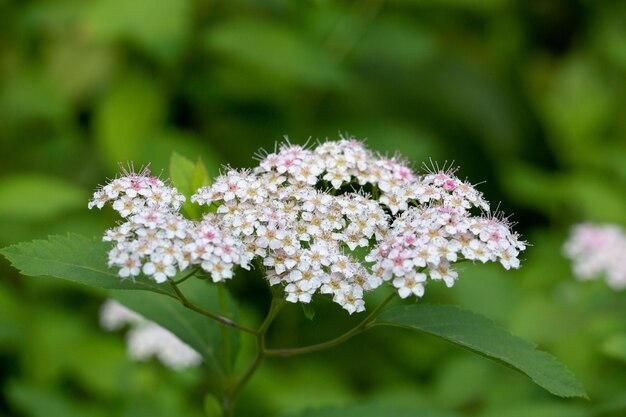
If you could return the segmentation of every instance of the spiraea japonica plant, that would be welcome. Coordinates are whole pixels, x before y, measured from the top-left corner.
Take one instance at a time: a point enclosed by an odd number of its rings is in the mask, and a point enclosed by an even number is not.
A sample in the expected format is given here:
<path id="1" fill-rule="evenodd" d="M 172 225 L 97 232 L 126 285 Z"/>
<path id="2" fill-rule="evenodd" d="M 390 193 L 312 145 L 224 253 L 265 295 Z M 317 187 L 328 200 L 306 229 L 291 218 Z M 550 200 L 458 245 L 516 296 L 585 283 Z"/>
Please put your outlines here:
<path id="1" fill-rule="evenodd" d="M 48 275 L 106 288 L 112 298 L 181 339 L 179 348 L 194 365 L 201 360 L 215 382 L 206 396 L 212 415 L 232 416 L 236 398 L 264 359 L 275 356 L 289 356 L 330 348 L 374 326 L 397 326 L 429 333 L 503 363 L 528 375 L 537 384 L 558 396 L 585 396 L 583 388 L 557 360 L 480 316 L 450 305 L 426 304 L 421 299 L 430 285 L 454 286 L 460 271 L 456 264 L 497 262 L 506 270 L 520 267 L 519 255 L 526 247 L 505 216 L 494 213 L 480 191 L 469 181 L 458 178 L 454 168 L 432 164 L 421 173 L 399 155 L 388 157 L 367 148 L 363 142 L 350 138 L 307 145 L 280 144 L 273 153 L 258 153 L 258 165 L 249 169 L 223 168 L 220 176 L 209 182 L 203 166 L 174 155 L 170 171 L 173 181 L 151 174 L 149 169 L 124 168 L 121 174 L 96 191 L 88 208 L 112 207 L 122 219 L 105 233 L 101 242 L 74 235 L 60 236 L 6 248 L 2 253 L 26 275 Z M 341 306 L 335 313 L 363 316 L 352 329 L 338 329 L 338 337 L 309 346 L 269 346 L 266 335 L 286 303 L 302 303 L 308 312 L 318 299 L 325 298 Z M 238 268 L 260 270 L 270 290 L 271 300 L 265 319 L 257 326 L 241 322 L 225 283 L 236 278 Z M 240 334 L 254 338 L 257 352 L 243 372 L 232 371 Z M 366 304 L 367 294 L 375 291 L 385 293 L 377 305 Z M 157 345 L 153 354 L 160 354 L 153 330 L 151 343 L 134 342 L 141 347 Z M 117 306 L 120 317 L 136 317 Z"/>

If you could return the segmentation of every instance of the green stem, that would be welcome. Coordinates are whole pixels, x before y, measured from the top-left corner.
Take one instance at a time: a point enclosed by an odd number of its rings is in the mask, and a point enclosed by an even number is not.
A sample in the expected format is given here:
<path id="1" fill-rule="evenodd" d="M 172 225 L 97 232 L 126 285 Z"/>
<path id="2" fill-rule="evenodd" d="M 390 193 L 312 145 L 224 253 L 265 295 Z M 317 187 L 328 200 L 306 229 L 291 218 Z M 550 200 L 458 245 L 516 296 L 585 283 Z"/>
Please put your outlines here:
<path id="1" fill-rule="evenodd" d="M 286 302 L 282 299 L 273 298 L 268 313 L 260 327 L 256 332 L 257 342 L 257 351 L 252 362 L 246 371 L 242 376 L 228 391 L 224 397 L 222 403 L 224 413 L 224 417 L 232 417 L 234 410 L 234 403 L 237 397 L 243 388 L 251 378 L 258 368 L 266 356 L 266 337 L 268 329 L 275 318 L 283 307 Z"/>
<path id="2" fill-rule="evenodd" d="M 199 268 L 194 268 L 187 274 L 178 280 L 176 281 L 170 281 L 173 283 L 177 285 L 178 285 L 195 275 L 199 270 Z"/>
<path id="3" fill-rule="evenodd" d="M 227 326 L 220 326 L 225 359 L 226 373 L 230 379 L 233 371 L 232 367 L 232 351 L 231 340 L 230 335 L 233 330 L 228 328 Z M 226 296 L 226 289 L 224 283 L 219 283 L 218 286 L 219 310 L 221 316 L 226 317 L 227 313 Z"/>
<path id="4" fill-rule="evenodd" d="M 241 331 L 252 334 L 257 335 L 257 331 L 244 326 L 237 323 L 225 317 L 215 314 L 196 305 L 186 298 L 175 282 L 169 281 L 176 294 L 179 301 L 186 307 L 198 313 L 214 320 L 218 322 L 223 325 L 227 326 L 232 327 Z"/>
<path id="5" fill-rule="evenodd" d="M 289 356 L 307 353 L 325 349 L 335 346 L 368 329 L 370 324 L 371 324 L 383 308 L 395 297 L 396 293 L 394 291 L 380 304 L 361 322 L 356 326 L 343 334 L 331 340 L 317 344 L 295 348 L 266 349 L 264 353 L 268 356 Z"/>

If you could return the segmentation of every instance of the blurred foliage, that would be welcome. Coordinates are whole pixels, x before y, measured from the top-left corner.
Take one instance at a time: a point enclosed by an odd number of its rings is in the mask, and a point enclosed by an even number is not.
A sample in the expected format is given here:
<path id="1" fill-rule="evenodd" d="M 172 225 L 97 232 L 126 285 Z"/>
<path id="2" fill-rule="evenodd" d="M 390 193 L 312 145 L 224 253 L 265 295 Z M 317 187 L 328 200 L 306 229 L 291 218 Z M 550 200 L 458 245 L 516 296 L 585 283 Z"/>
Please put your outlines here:
<path id="1" fill-rule="evenodd" d="M 277 359 L 265 364 L 242 395 L 239 416 L 297 415 L 304 408 L 338 405 L 364 416 L 352 402 L 385 403 L 435 416 L 621 416 L 626 406 L 625 294 L 611 292 L 603 282 L 575 282 L 560 249 L 570 224 L 580 221 L 626 223 L 626 1 L 557 0 L 351 0 L 228 0 L 0 0 L 0 246 L 68 231 L 96 237 L 115 220 L 111 213 L 86 211 L 86 198 L 96 185 L 117 172 L 117 162 L 135 161 L 136 166 L 150 162 L 153 172 L 166 171 L 173 151 L 206 165 L 209 176 L 218 173 L 221 164 L 251 166 L 251 155 L 261 147 L 269 149 L 287 133 L 293 142 L 336 137 L 339 130 L 367 138 L 370 146 L 384 152 L 399 151 L 415 161 L 457 161 L 461 173 L 480 185 L 490 201 L 499 201 L 531 243 L 522 270 L 506 274 L 498 267 L 468 266 L 452 291 L 431 285 L 426 301 L 454 303 L 487 316 L 565 361 L 586 387 L 592 402 L 555 399 L 509 370 L 429 337 L 378 328 L 332 350 L 294 359 Z M 203 416 L 206 381 L 198 370 L 174 374 L 155 363 L 132 363 L 125 357 L 122 336 L 99 331 L 96 316 L 104 294 L 68 283 L 18 276 L 3 259 L 0 264 L 0 416 Z M 272 344 L 283 346 L 323 340 L 356 321 L 328 303 L 319 305 L 311 322 L 297 305 L 281 315 L 271 336 Z M 243 274 L 229 285 L 248 321 L 257 321 L 265 308 L 265 288 L 255 273 Z M 244 336 L 239 370 L 252 349 Z"/>

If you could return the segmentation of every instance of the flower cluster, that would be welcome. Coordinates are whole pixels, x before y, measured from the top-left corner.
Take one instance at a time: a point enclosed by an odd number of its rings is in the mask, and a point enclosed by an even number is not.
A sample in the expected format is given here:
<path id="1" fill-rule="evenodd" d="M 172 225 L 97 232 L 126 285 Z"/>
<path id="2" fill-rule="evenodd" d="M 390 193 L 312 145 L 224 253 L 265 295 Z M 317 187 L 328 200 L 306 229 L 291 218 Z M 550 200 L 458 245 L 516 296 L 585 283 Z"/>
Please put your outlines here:
<path id="1" fill-rule="evenodd" d="M 388 216 L 377 202 L 357 193 L 351 193 L 335 196 L 320 191 L 304 182 L 290 181 L 288 174 L 260 169 L 253 171 L 240 171 L 232 170 L 217 178 L 213 185 L 199 190 L 192 200 L 201 204 L 218 204 L 217 215 L 221 217 L 221 223 L 231 234 L 245 244 L 247 257 L 259 257 L 263 266 L 267 268 L 266 274 L 271 285 L 283 284 L 288 301 L 309 303 L 315 292 L 331 294 L 334 300 L 350 312 L 364 310 L 363 293 L 380 285 L 381 281 L 372 276 L 351 252 L 360 247 L 367 248 L 372 240 L 382 238 L 388 226 Z"/>
<path id="2" fill-rule="evenodd" d="M 128 190 L 146 188 L 133 184 L 159 181 L 145 173 L 125 175 L 98 191 L 90 204 L 100 207 L 110 200 L 127 221 L 106 233 L 105 238 L 117 243 L 110 255 L 110 264 L 120 267 L 120 276 L 136 276 L 142 263 L 144 272 L 160 282 L 193 264 L 201 265 L 217 281 L 231 277 L 234 265 L 247 266 L 256 259 L 271 285 L 282 285 L 288 301 L 309 303 L 315 293 L 327 294 L 350 313 L 364 311 L 364 293 L 390 281 L 402 297 L 423 295 L 426 279 L 442 280 L 450 287 L 457 277 L 452 264 L 461 261 L 499 261 L 506 269 L 519 267 L 518 254 L 526 248 L 505 219 L 490 213 L 488 204 L 472 184 L 455 177 L 455 170 L 437 168 L 423 175 L 417 174 L 400 156 L 388 157 L 374 153 L 356 139 L 331 140 L 313 148 L 285 143 L 272 153 L 261 155 L 258 167 L 246 170 L 226 169 L 211 185 L 197 190 L 190 201 L 213 208 L 200 222 L 186 220 L 177 212 L 183 197 L 165 183 L 159 182 L 162 203 L 150 202 L 154 189 L 128 194 Z M 139 200 L 137 209 L 128 201 Z"/>
<path id="3" fill-rule="evenodd" d="M 570 235 L 563 248 L 564 253 L 572 262 L 573 271 L 577 278 L 584 280 L 593 279 L 603 275 L 610 286 L 618 291 L 626 288 L 626 232 L 617 225 L 598 225 L 587 223 L 582 223 L 574 226 L 571 230 Z"/>
<path id="4" fill-rule="evenodd" d="M 128 324 L 131 328 L 126 336 L 128 353 L 133 360 L 145 361 L 154 356 L 167 367 L 178 370 L 198 365 L 202 360 L 198 353 L 167 330 L 153 322 L 147 320 L 135 312 L 112 300 L 108 300 L 101 306 L 100 321 L 102 327 L 110 331 L 120 330 Z"/>
<path id="5" fill-rule="evenodd" d="M 207 216 L 200 222 L 189 221 L 178 212 L 185 199 L 178 191 L 156 177 L 150 175 L 150 171 L 146 168 L 137 173 L 124 170 L 124 176 L 115 179 L 95 193 L 88 206 L 101 208 L 108 202 L 126 221 L 105 232 L 104 240 L 114 242 L 115 246 L 109 253 L 109 266 L 119 267 L 119 276 L 124 277 L 134 277 L 142 272 L 160 283 L 193 265 L 198 265 L 210 274 L 215 282 L 232 277 L 235 264 L 246 268 L 250 259 L 244 257 L 243 244 L 238 240 L 231 237 L 220 225 L 217 216 Z"/>

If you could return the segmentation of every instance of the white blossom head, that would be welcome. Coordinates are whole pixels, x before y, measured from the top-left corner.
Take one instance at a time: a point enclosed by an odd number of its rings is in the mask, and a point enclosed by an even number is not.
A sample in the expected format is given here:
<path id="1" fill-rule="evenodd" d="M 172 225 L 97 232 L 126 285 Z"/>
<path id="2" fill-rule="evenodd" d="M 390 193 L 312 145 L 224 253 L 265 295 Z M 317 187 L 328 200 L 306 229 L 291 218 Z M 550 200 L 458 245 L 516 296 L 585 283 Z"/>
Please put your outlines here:
<path id="1" fill-rule="evenodd" d="M 571 260 L 574 275 L 581 280 L 587 280 L 604 277 L 610 287 L 616 290 L 622 290 L 626 288 L 626 232 L 619 226 L 611 224 L 600 225 L 589 223 L 582 223 L 572 227 L 568 238 L 563 247 L 564 255 Z"/>
<path id="2" fill-rule="evenodd" d="M 244 252 L 244 246 L 242 242 L 231 237 L 227 230 L 220 226 L 219 220 L 216 216 L 208 215 L 200 221 L 193 221 L 185 218 L 179 211 L 182 203 L 186 200 L 174 187 L 167 185 L 169 181 L 163 181 L 151 175 L 148 168 L 143 168 L 137 173 L 123 168 L 123 175 L 116 178 L 95 192 L 93 198 L 89 203 L 89 208 L 101 208 L 108 203 L 126 220 L 117 226 L 106 231 L 103 240 L 112 242 L 114 246 L 109 253 L 109 266 L 119 268 L 118 273 L 121 278 L 134 278 L 142 273 L 159 283 L 172 279 L 178 272 L 196 266 L 208 272 L 214 281 L 218 282 L 233 276 L 233 268 L 237 265 L 248 269 L 249 259 Z"/>
<path id="3" fill-rule="evenodd" d="M 490 214 L 488 203 L 472 184 L 456 177 L 454 169 L 435 169 L 420 175 L 399 155 L 390 158 L 373 152 L 355 138 L 342 138 L 338 141 L 323 142 L 316 147 L 294 145 L 288 142 L 278 145 L 274 152 L 261 155 L 258 168 L 244 171 L 229 169 L 210 186 L 202 188 L 191 198 L 194 203 L 216 206 L 223 226 L 246 244 L 248 256 L 257 258 L 265 268 L 269 284 L 283 286 L 288 301 L 308 303 L 316 293 L 328 294 L 350 313 L 364 310 L 363 295 L 388 281 L 396 288 L 401 297 L 422 296 L 428 279 L 442 281 L 452 287 L 458 275 L 452 266 L 461 260 L 499 262 L 507 269 L 519 267 L 518 254 L 526 248 L 504 218 Z"/>
<path id="4" fill-rule="evenodd" d="M 166 366 L 176 370 L 180 370 L 199 365 L 202 361 L 201 356 L 192 348 L 176 337 L 173 333 L 113 300 L 109 299 L 102 305 L 100 313 L 100 325 L 107 330 L 119 330 L 127 324 L 130 328 L 126 336 L 128 355 L 133 359 L 139 361 L 146 361 L 154 357 Z"/>
<path id="5" fill-rule="evenodd" d="M 180 271 L 195 265 L 210 273 L 214 281 L 231 279 L 235 266 L 248 267 L 253 260 L 262 268 L 269 284 L 283 287 L 287 301 L 309 303 L 316 294 L 327 294 L 351 314 L 365 310 L 364 294 L 386 283 L 394 287 L 401 297 L 422 296 L 429 280 L 440 281 L 451 287 L 459 276 L 454 265 L 461 261 L 498 262 L 506 269 L 519 267 L 519 255 L 526 247 L 505 218 L 493 215 L 485 198 L 471 183 L 456 176 L 456 169 L 434 167 L 424 173 L 416 172 L 400 154 L 389 157 L 370 151 L 363 142 L 351 137 L 341 137 L 340 140 L 300 146 L 286 142 L 277 146 L 274 152 L 260 154 L 258 167 L 242 170 L 227 168 L 210 185 L 197 190 L 190 201 L 213 209 L 200 222 L 184 219 L 175 205 L 151 203 L 151 195 L 177 195 L 177 191 L 162 182 L 142 194 L 128 195 L 128 174 L 97 191 L 90 205 L 98 207 L 109 201 L 123 208 L 126 221 L 105 233 L 105 239 L 116 243 L 109 255 L 109 265 L 118 267 L 120 277 L 134 277 L 142 272 L 158 282 L 169 280 Z M 144 175 L 134 174 L 134 183 L 145 183 Z M 139 199 L 136 208 L 127 202 Z"/>

